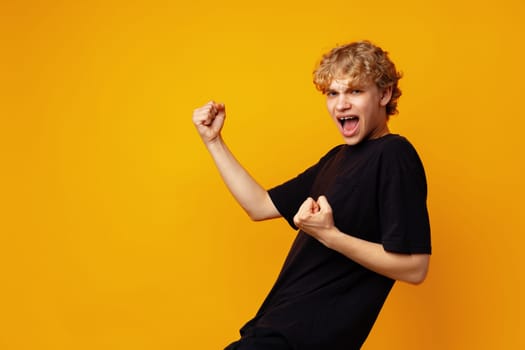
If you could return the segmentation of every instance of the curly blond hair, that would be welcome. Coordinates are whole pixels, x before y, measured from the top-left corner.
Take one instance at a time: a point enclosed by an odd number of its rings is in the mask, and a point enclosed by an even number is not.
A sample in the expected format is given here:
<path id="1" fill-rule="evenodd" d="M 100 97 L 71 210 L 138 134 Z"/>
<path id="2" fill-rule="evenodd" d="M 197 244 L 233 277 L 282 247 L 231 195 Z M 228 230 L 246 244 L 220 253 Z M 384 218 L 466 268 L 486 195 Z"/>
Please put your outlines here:
<path id="1" fill-rule="evenodd" d="M 398 81 L 402 78 L 402 74 L 396 70 L 394 63 L 390 60 L 386 51 L 368 41 L 360 41 L 336 47 L 323 56 L 313 74 L 313 81 L 317 89 L 323 93 L 326 93 L 332 81 L 338 78 L 351 79 L 353 83 L 357 84 L 372 81 L 381 89 L 392 87 L 392 96 L 390 101 L 385 108 L 388 116 L 398 113 L 397 106 L 398 100 L 402 93 L 398 86 Z"/>

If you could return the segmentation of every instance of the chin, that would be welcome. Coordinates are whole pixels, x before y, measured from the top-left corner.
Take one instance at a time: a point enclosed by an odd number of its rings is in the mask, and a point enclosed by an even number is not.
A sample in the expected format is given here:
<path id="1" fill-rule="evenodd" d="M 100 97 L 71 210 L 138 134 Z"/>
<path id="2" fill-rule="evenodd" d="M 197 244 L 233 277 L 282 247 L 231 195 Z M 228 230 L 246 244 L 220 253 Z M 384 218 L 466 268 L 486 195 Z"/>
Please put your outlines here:
<path id="1" fill-rule="evenodd" d="M 343 130 L 341 129 L 339 129 L 340 134 L 345 144 L 349 145 L 353 145 L 357 144 L 363 140 L 359 131 L 355 132 L 352 136 L 345 136 Z"/>
<path id="2" fill-rule="evenodd" d="M 362 140 L 362 138 L 357 135 L 356 136 L 348 137 L 343 136 L 344 141 L 347 145 L 351 145 L 349 146 L 355 145 L 361 142 Z"/>

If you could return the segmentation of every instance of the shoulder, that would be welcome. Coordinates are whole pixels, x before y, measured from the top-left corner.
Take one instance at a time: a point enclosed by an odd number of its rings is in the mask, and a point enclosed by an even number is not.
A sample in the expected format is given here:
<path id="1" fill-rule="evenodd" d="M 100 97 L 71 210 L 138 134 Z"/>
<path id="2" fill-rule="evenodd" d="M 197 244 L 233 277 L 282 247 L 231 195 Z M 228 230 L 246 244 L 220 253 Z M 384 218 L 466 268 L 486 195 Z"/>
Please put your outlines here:
<path id="1" fill-rule="evenodd" d="M 397 134 L 390 134 L 383 137 L 380 143 L 381 148 L 388 152 L 389 150 L 406 151 L 415 150 L 413 146 L 407 138 L 401 135 Z"/>
<path id="2" fill-rule="evenodd" d="M 326 152 L 324 156 L 320 159 L 319 163 L 323 163 L 331 159 L 332 159 L 342 152 L 344 149 L 345 144 L 341 144 L 331 148 L 328 152 Z"/>
<path id="3" fill-rule="evenodd" d="M 383 158 L 388 160 L 389 159 L 397 160 L 404 159 L 420 162 L 419 156 L 415 148 L 409 140 L 403 136 L 395 134 L 391 134 L 383 138 L 385 139 L 377 145 Z"/>
<path id="4" fill-rule="evenodd" d="M 340 144 L 331 148 L 325 155 L 325 157 L 329 157 L 334 155 L 338 153 L 343 149 L 345 145 L 344 144 Z"/>
<path id="5" fill-rule="evenodd" d="M 403 181 L 413 181 L 416 183 L 426 183 L 426 176 L 423 164 L 414 146 L 410 143 L 408 139 L 402 136 L 394 134 L 387 138 L 381 147 L 380 156 L 381 161 L 380 166 L 385 176 L 389 178 L 399 178 Z M 418 178 L 422 181 L 417 181 Z"/>

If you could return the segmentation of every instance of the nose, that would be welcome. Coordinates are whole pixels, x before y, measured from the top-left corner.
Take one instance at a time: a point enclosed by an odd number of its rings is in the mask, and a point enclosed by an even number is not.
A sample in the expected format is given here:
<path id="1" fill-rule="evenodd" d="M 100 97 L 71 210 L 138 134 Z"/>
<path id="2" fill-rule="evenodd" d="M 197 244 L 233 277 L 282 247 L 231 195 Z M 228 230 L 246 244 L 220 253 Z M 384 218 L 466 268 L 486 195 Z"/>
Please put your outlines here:
<path id="1" fill-rule="evenodd" d="M 351 104 L 349 100 L 345 94 L 340 94 L 337 98 L 336 105 L 336 109 L 339 111 L 343 111 L 347 110 L 351 108 Z"/>

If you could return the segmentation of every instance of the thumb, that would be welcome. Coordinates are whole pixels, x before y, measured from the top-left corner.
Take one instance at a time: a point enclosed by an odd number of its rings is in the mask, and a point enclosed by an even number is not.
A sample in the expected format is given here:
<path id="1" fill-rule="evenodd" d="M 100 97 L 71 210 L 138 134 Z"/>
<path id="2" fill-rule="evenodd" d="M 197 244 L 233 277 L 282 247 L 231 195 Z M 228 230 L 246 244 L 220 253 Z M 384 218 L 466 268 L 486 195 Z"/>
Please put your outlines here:
<path id="1" fill-rule="evenodd" d="M 216 110 L 216 118 L 218 118 L 222 120 L 221 123 L 225 118 L 226 117 L 225 104 L 223 103 L 215 103 L 214 106 Z"/>
<path id="2" fill-rule="evenodd" d="M 306 208 L 308 208 L 309 212 L 314 213 L 318 211 L 319 209 L 319 207 L 317 203 L 313 198 L 309 197 L 308 197 L 306 201 L 304 203 Z"/>
<path id="3" fill-rule="evenodd" d="M 312 199 L 311 206 L 310 205 L 311 211 L 312 213 L 316 213 L 320 211 L 320 207 L 318 202 L 317 202 Z"/>
<path id="4" fill-rule="evenodd" d="M 328 210 L 330 211 L 331 209 L 331 207 L 327 199 L 324 195 L 320 195 L 317 201 L 317 203 L 320 209 L 321 211 L 321 209 L 325 211 Z"/>
<path id="5" fill-rule="evenodd" d="M 220 111 L 224 111 L 225 109 L 225 104 L 223 103 L 214 103 L 214 106 L 218 112 Z"/>

